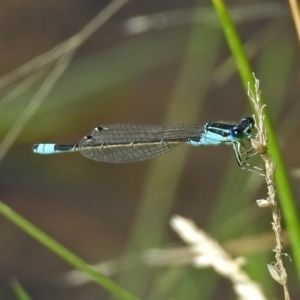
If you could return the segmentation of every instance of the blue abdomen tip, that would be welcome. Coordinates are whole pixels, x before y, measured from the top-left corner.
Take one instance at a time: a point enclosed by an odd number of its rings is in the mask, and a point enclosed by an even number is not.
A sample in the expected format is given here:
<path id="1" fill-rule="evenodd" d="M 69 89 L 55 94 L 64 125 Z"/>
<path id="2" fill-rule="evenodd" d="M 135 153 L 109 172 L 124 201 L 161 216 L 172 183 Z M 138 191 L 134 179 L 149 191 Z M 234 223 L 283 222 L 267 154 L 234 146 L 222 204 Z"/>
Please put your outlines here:
<path id="1" fill-rule="evenodd" d="M 55 149 L 55 144 L 35 144 L 32 149 L 34 153 L 43 154 L 52 154 L 56 152 Z"/>

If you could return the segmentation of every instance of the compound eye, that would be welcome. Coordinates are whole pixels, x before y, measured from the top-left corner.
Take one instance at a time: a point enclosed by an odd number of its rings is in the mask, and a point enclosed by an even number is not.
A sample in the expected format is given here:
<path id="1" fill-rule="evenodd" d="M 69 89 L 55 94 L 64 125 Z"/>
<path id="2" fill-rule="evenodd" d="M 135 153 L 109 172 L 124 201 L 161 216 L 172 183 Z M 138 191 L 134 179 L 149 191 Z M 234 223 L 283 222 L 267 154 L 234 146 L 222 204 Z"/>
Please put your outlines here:
<path id="1" fill-rule="evenodd" d="M 243 130 L 242 130 L 236 126 L 235 126 L 233 127 L 232 127 L 231 131 L 231 135 L 233 139 L 238 141 L 239 140 L 243 138 Z"/>

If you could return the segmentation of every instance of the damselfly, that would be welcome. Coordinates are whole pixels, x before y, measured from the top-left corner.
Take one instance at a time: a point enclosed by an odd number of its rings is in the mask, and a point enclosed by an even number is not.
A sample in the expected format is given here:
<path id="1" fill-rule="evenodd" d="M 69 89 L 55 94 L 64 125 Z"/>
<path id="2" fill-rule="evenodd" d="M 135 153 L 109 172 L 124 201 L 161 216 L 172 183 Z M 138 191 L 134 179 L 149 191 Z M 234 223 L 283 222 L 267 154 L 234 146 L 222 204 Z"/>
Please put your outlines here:
<path id="1" fill-rule="evenodd" d="M 219 145 L 223 144 L 232 145 L 238 165 L 242 168 L 264 175 L 254 169 L 261 170 L 260 168 L 250 166 L 246 161 L 251 156 L 255 154 L 251 149 L 245 150 L 244 142 L 251 139 L 255 125 L 253 118 L 245 117 L 237 124 L 222 122 L 207 122 L 204 126 L 192 125 L 102 125 L 95 128 L 90 134 L 85 136 L 78 144 L 69 145 L 61 144 L 34 144 L 33 151 L 40 154 L 47 154 L 71 152 L 79 151 L 84 156 L 90 159 L 102 162 L 115 163 L 125 163 L 146 160 L 166 153 L 172 150 L 181 144 L 188 144 L 194 146 Z"/>

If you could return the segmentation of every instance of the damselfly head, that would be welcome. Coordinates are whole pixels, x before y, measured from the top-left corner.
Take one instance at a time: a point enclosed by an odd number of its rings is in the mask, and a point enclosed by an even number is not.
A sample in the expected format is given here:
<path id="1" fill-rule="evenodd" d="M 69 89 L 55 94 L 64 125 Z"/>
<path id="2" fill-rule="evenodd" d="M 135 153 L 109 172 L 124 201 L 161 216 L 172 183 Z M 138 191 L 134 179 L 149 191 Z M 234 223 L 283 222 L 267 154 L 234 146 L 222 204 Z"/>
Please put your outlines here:
<path id="1" fill-rule="evenodd" d="M 237 126 L 243 133 L 243 137 L 247 139 L 251 139 L 252 137 L 252 132 L 255 126 L 255 122 L 253 118 L 251 117 L 245 117 L 247 118 L 243 118 Z"/>
<path id="2" fill-rule="evenodd" d="M 247 118 L 243 118 L 238 125 L 232 127 L 231 130 L 231 136 L 236 142 L 240 142 L 244 139 L 251 139 L 252 137 L 252 132 L 255 126 L 255 124 L 254 119 L 250 117 L 245 117 Z"/>

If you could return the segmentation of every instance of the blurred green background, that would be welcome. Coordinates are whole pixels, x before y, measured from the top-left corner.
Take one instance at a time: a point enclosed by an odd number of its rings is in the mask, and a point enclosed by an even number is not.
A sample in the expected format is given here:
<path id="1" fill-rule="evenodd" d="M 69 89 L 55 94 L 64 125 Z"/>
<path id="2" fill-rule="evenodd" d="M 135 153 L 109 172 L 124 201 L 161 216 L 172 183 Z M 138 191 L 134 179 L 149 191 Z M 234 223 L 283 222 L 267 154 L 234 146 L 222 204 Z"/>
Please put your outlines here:
<path id="1" fill-rule="evenodd" d="M 193 148 L 183 146 L 164 156 L 145 162 L 119 165 L 100 163 L 84 159 L 79 153 L 62 155 L 42 156 L 33 154 L 30 149 L 34 143 L 48 142 L 74 144 L 99 124 L 120 123 L 153 124 L 192 123 L 203 124 L 208 121 L 237 121 L 251 114 L 247 99 L 213 8 L 209 1 L 149 1 L 141 0 L 129 2 L 88 40 L 77 52 L 70 66 L 38 110 L 24 128 L 1 163 L 0 174 L 1 200 L 91 264 L 120 258 L 132 253 L 130 263 L 118 261 L 118 269 L 112 278 L 142 299 L 235 299 L 231 284 L 209 269 L 197 269 L 189 265 L 179 266 L 149 267 L 139 260 L 140 255 L 145 249 L 184 246 L 170 228 L 168 219 L 175 214 L 190 218 L 222 244 L 235 239 L 236 245 L 230 252 L 233 256 L 244 256 L 249 260 L 245 268 L 253 279 L 259 282 L 268 298 L 282 298 L 282 288 L 270 278 L 265 264 L 273 262 L 272 240 L 255 238 L 268 233 L 272 237 L 270 211 L 257 208 L 255 200 L 264 197 L 266 193 L 261 177 L 238 169 L 230 146 Z M 261 82 L 261 89 L 276 127 L 297 200 L 299 179 L 294 174 L 300 163 L 299 153 L 300 108 L 299 101 L 299 46 L 287 3 L 283 1 L 227 1 L 233 17 L 250 57 L 256 76 Z M 5 75 L 21 65 L 61 43 L 78 31 L 108 5 L 110 1 L 62 1 L 3 1 L 0 8 L 1 76 Z M 67 286 L 57 279 L 58 274 L 71 270 L 67 264 L 6 220 L 0 217 L 0 299 L 16 299 L 10 288 L 10 280 L 15 277 L 34 299 L 112 299 L 108 293 L 92 283 L 78 286 Z M 12 100 L 0 102 L 0 132 L 2 140 L 22 115 L 42 82 L 42 78 Z M 297 299 L 298 283 L 293 264 L 286 259 L 291 294 Z M 19 87 L 19 81 L 1 91 L 1 99 Z M 243 239 L 248 236 L 254 237 L 253 246 L 245 250 Z M 252 159 L 253 163 L 260 165 L 260 159 Z"/>

